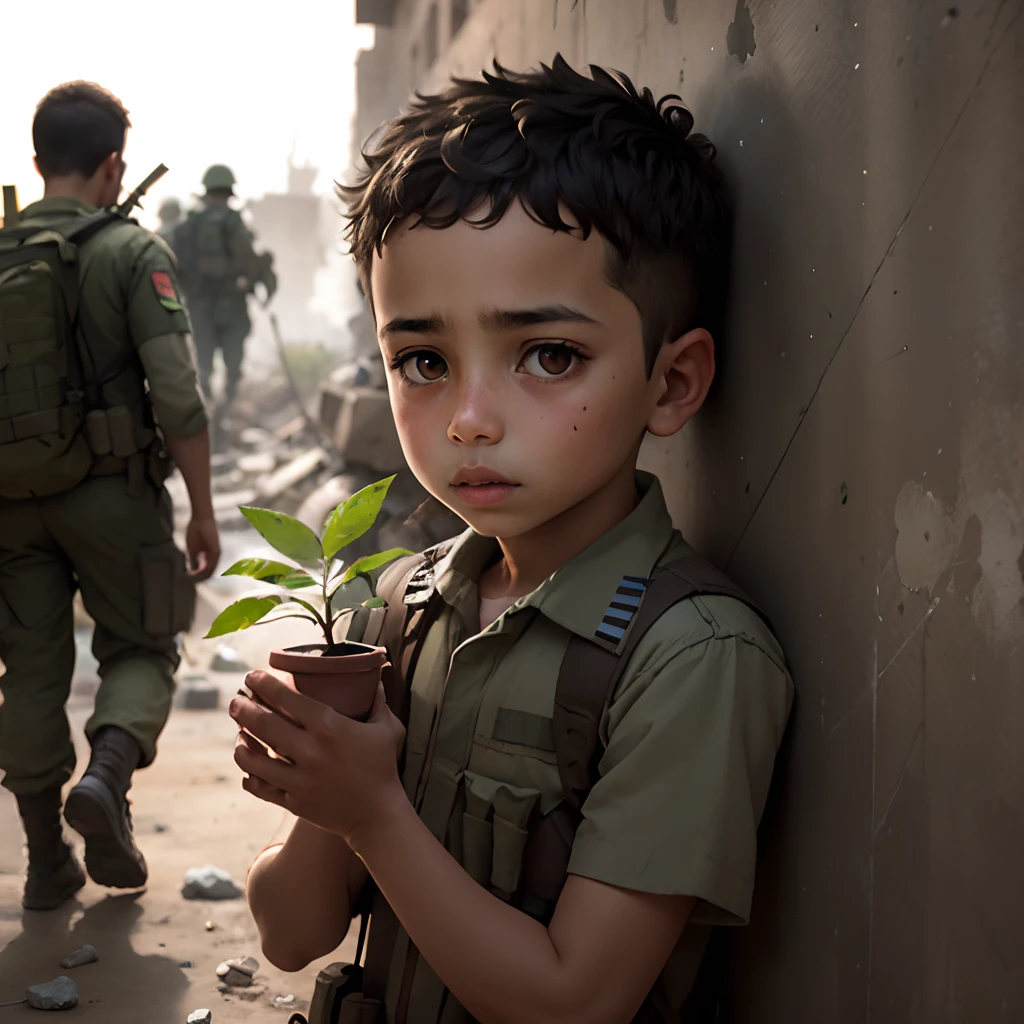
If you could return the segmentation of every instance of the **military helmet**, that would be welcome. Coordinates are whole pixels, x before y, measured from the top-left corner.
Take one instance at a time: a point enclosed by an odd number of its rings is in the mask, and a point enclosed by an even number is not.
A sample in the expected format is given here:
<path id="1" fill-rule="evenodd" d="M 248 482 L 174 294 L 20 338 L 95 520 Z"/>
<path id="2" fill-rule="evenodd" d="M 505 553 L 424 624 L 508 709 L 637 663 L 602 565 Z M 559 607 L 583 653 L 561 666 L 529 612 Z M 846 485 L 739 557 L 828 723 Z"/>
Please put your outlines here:
<path id="1" fill-rule="evenodd" d="M 206 171 L 201 182 L 207 190 L 233 189 L 236 179 L 231 169 L 225 165 L 212 165 Z"/>
<path id="2" fill-rule="evenodd" d="M 161 202 L 158 210 L 158 214 L 161 220 L 174 220 L 180 217 L 182 210 L 180 203 L 175 197 L 168 197 Z"/>

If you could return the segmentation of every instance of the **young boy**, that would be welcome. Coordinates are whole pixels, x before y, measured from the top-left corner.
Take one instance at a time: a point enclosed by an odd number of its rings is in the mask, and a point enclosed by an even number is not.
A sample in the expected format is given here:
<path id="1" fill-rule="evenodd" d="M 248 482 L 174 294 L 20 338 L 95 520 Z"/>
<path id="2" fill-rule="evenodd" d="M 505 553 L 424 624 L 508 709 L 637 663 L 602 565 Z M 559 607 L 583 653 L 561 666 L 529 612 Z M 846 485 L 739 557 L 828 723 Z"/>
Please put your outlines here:
<path id="1" fill-rule="evenodd" d="M 551 914 L 519 898 L 526 839 L 537 820 L 562 804 L 564 789 L 551 737 L 556 683 L 569 643 L 615 653 L 640 593 L 656 568 L 692 553 L 671 525 L 657 480 L 635 470 L 643 435 L 672 436 L 700 409 L 715 372 L 713 325 L 724 292 L 729 219 L 712 148 L 675 96 L 661 100 L 596 67 L 587 79 L 558 59 L 535 73 L 498 72 L 419 101 L 385 128 L 358 184 L 347 190 L 353 249 L 373 308 L 403 452 L 420 483 L 471 525 L 432 567 L 439 608 L 419 638 L 406 735 L 380 694 L 367 724 L 353 722 L 291 691 L 267 673 L 250 674 L 249 686 L 294 721 L 237 697 L 230 711 L 238 723 L 292 761 L 273 760 L 240 734 L 235 756 L 248 791 L 297 815 L 286 841 L 263 852 L 251 869 L 247 895 L 269 960 L 292 971 L 333 950 L 346 935 L 357 900 L 371 876 L 398 920 L 388 943 L 382 1020 L 413 1023 L 697 1020 L 688 998 L 713 925 L 745 923 L 750 908 L 758 824 L 793 693 L 781 651 L 760 615 L 734 596 L 695 596 L 670 606 L 641 638 L 601 718 L 598 779 L 585 798 L 564 885 Z"/>

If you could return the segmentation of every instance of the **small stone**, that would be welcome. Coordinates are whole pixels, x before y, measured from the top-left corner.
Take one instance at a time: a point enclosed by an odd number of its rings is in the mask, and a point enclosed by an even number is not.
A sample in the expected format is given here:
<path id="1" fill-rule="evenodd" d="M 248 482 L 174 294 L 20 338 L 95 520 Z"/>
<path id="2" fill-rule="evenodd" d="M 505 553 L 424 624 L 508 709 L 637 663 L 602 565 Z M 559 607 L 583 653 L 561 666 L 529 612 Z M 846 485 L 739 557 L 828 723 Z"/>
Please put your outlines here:
<path id="1" fill-rule="evenodd" d="M 274 1001 L 276 1006 L 289 1006 L 295 1003 L 295 998 L 294 994 L 288 994 L 286 995 L 280 995 L 276 997 Z"/>
<path id="2" fill-rule="evenodd" d="M 187 871 L 182 889 L 183 898 L 193 900 L 223 900 L 240 898 L 243 894 L 227 871 L 211 865 L 199 868 L 192 868 Z M 208 922 L 207 930 L 212 930 Z"/>
<path id="3" fill-rule="evenodd" d="M 49 982 L 29 987 L 25 993 L 30 1006 L 44 1010 L 65 1010 L 74 1007 L 78 1001 L 78 990 L 74 981 L 63 975 Z"/>
<path id="4" fill-rule="evenodd" d="M 183 961 L 179 962 L 178 967 L 181 969 L 190 969 L 195 967 L 195 965 L 192 961 L 188 960 Z"/>
<path id="5" fill-rule="evenodd" d="M 213 921 L 209 920 L 205 922 L 205 929 L 207 932 L 211 932 L 215 930 L 216 926 Z"/>
<path id="6" fill-rule="evenodd" d="M 195 1010 L 189 1014 L 186 1024 L 212 1024 L 212 1011 L 207 1008 L 204 1008 Z"/>
<path id="7" fill-rule="evenodd" d="M 248 667 L 234 648 L 226 645 L 219 645 L 210 666 L 212 671 L 223 672 L 239 672 L 243 673 L 248 671 Z"/>
<path id="8" fill-rule="evenodd" d="M 219 703 L 219 688 L 204 675 L 198 674 L 192 674 L 182 678 L 177 700 L 178 706 L 186 710 L 216 710 Z"/>
<path id="9" fill-rule="evenodd" d="M 248 987 L 252 984 L 253 976 L 259 968 L 259 962 L 250 956 L 242 958 L 232 958 L 220 964 L 216 970 L 217 976 L 222 979 L 223 983 L 231 987 Z"/>
<path id="10" fill-rule="evenodd" d="M 165 833 L 169 831 L 170 827 L 168 825 L 160 823 L 154 824 L 154 831 L 159 834 Z"/>
<path id="11" fill-rule="evenodd" d="M 99 958 L 97 950 L 91 945 L 86 945 L 64 957 L 59 963 L 62 968 L 69 969 L 98 961 Z"/>

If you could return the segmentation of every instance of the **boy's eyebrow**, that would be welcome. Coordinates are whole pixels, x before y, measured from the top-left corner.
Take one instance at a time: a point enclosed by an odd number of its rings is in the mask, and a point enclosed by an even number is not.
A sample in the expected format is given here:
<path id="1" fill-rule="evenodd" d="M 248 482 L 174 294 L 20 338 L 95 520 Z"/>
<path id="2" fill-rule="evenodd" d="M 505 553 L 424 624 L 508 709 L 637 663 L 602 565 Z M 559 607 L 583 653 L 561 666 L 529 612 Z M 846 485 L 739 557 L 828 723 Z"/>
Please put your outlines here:
<path id="1" fill-rule="evenodd" d="M 381 328 L 380 335 L 384 337 L 397 333 L 433 334 L 442 332 L 445 326 L 443 318 L 437 314 L 432 316 L 413 318 L 397 317 L 390 320 Z"/>
<path id="2" fill-rule="evenodd" d="M 480 321 L 482 328 L 494 330 L 509 330 L 542 324 L 564 322 L 598 325 L 597 321 L 583 313 L 563 304 L 554 304 L 531 309 L 515 310 L 501 310 L 497 309 L 481 314 Z"/>

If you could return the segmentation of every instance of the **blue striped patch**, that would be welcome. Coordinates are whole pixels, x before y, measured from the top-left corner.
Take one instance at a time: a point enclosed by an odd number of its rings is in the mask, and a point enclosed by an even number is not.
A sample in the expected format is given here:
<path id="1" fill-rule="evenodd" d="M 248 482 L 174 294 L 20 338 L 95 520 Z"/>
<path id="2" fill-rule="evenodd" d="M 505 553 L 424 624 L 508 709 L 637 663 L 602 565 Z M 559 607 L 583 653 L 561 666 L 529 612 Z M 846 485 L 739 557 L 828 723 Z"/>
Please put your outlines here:
<path id="1" fill-rule="evenodd" d="M 623 576 L 595 634 L 597 638 L 616 644 L 623 638 L 639 607 L 647 586 L 647 580 L 637 577 Z"/>

